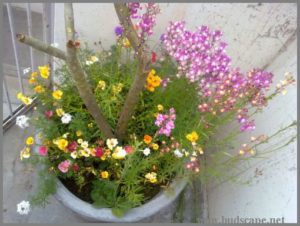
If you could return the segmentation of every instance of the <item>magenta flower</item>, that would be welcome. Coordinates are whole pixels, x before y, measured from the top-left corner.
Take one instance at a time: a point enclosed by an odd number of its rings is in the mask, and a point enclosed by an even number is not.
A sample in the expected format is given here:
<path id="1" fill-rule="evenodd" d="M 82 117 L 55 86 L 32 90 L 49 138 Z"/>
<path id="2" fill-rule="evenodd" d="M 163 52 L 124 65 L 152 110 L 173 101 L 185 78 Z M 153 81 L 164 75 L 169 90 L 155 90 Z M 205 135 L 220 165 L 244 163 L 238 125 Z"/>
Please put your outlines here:
<path id="1" fill-rule="evenodd" d="M 153 30 L 152 30 L 156 23 L 156 15 L 161 11 L 156 3 L 147 3 L 143 4 L 143 5 L 137 2 L 131 2 L 133 3 L 128 3 L 128 7 L 130 12 L 130 18 L 138 20 L 137 25 L 141 30 L 139 34 L 139 36 L 143 39 L 147 36 L 149 36 L 153 34 Z M 140 14 L 141 11 L 144 10 L 144 13 Z"/>
<path id="2" fill-rule="evenodd" d="M 162 134 L 168 136 L 170 136 L 171 132 L 175 127 L 175 126 L 174 122 L 176 118 L 175 110 L 176 109 L 173 108 L 169 109 L 169 114 L 158 114 L 156 118 L 155 125 L 159 127 L 158 134 Z"/>
<path id="3" fill-rule="evenodd" d="M 77 142 L 75 141 L 73 141 L 69 143 L 67 147 L 67 149 L 71 152 L 75 151 L 78 146 Z"/>
<path id="4" fill-rule="evenodd" d="M 133 151 L 133 148 L 130 146 L 128 145 L 124 147 L 124 149 L 128 155 L 129 154 Z"/>
<path id="5" fill-rule="evenodd" d="M 38 150 L 40 155 L 45 156 L 47 155 L 48 149 L 46 146 L 40 146 Z"/>
<path id="6" fill-rule="evenodd" d="M 103 148 L 99 147 L 96 147 L 95 150 L 95 152 L 96 150 L 95 155 L 100 158 L 102 157 L 104 153 Z"/>
<path id="7" fill-rule="evenodd" d="M 44 113 L 47 118 L 51 118 L 53 116 L 53 112 L 54 111 L 51 110 L 47 111 Z"/>
<path id="8" fill-rule="evenodd" d="M 71 164 L 70 160 L 66 160 L 62 162 L 58 165 L 58 169 L 63 173 L 67 173 Z"/>

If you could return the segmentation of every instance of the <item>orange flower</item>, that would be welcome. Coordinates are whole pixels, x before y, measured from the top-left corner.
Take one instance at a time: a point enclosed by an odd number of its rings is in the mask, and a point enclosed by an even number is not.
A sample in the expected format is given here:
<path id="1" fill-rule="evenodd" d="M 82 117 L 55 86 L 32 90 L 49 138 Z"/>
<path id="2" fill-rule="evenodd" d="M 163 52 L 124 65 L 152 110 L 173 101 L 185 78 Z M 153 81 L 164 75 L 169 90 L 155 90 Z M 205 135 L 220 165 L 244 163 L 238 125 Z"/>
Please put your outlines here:
<path id="1" fill-rule="evenodd" d="M 145 135 L 144 137 L 144 141 L 146 144 L 150 144 L 152 140 L 152 137 L 149 135 Z"/>
<path id="2" fill-rule="evenodd" d="M 155 89 L 153 85 L 151 84 L 147 84 L 146 87 L 147 90 L 151 92 L 153 92 Z"/>

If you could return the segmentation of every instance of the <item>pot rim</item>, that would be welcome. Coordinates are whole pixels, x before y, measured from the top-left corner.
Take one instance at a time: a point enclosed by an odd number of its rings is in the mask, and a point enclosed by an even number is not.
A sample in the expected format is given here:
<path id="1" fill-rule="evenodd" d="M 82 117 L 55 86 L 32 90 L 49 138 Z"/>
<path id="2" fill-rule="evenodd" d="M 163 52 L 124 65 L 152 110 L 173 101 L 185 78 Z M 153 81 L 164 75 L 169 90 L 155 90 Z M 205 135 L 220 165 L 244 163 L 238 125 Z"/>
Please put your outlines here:
<path id="1" fill-rule="evenodd" d="M 179 179 L 175 178 L 173 182 L 170 184 L 170 188 L 175 190 L 171 195 L 168 190 L 163 190 L 159 192 L 156 196 L 149 201 L 142 205 L 131 209 L 121 218 L 116 217 L 112 213 L 111 208 L 96 208 L 92 206 L 92 204 L 86 202 L 80 199 L 71 192 L 63 185 L 61 181 L 57 179 L 57 190 L 55 195 L 57 199 L 61 202 L 67 207 L 85 219 L 94 222 L 135 222 L 151 216 L 158 212 L 172 203 L 177 197 L 187 184 L 187 179 L 183 178 Z"/>

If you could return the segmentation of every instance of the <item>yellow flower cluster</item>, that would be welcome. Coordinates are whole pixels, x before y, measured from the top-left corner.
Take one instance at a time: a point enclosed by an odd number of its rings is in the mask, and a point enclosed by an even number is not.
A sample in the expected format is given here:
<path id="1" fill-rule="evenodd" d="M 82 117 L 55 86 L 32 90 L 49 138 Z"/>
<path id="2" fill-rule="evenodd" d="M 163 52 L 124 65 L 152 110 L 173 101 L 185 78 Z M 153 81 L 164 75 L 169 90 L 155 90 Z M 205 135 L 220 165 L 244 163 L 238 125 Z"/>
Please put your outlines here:
<path id="1" fill-rule="evenodd" d="M 126 38 L 125 37 L 122 41 L 122 43 L 123 47 L 128 48 L 131 46 L 131 45 L 128 39 Z"/>
<path id="2" fill-rule="evenodd" d="M 113 85 L 112 87 L 112 91 L 114 95 L 119 94 L 122 90 L 124 85 L 121 83 L 116 84 L 118 85 Z"/>
<path id="3" fill-rule="evenodd" d="M 148 91 L 153 92 L 154 91 L 156 87 L 160 86 L 161 82 L 161 78 L 157 75 L 156 74 L 155 76 L 156 72 L 153 68 L 148 74 L 147 79 L 147 83 L 146 88 Z"/>
<path id="4" fill-rule="evenodd" d="M 199 137 L 196 131 L 194 131 L 191 133 L 186 135 L 186 137 L 190 142 L 195 143 L 198 139 Z"/>
<path id="5" fill-rule="evenodd" d="M 101 174 L 101 178 L 106 179 L 109 177 L 109 173 L 106 171 L 102 171 Z"/>
<path id="6" fill-rule="evenodd" d="M 28 81 L 30 85 L 31 84 L 35 84 L 36 82 L 36 78 L 38 75 L 38 73 L 37 72 L 33 72 L 31 75 L 31 76 Z"/>
<path id="7" fill-rule="evenodd" d="M 156 183 L 157 181 L 157 174 L 154 172 L 150 172 L 152 173 L 147 173 L 145 176 L 146 179 L 151 183 Z"/>
<path id="8" fill-rule="evenodd" d="M 41 77 L 45 79 L 49 79 L 48 78 L 50 74 L 49 70 L 49 66 L 47 65 L 43 66 L 40 66 L 38 67 Z"/>
<path id="9" fill-rule="evenodd" d="M 102 90 L 105 90 L 106 86 L 106 85 L 105 81 L 101 80 L 99 80 L 97 87 L 98 88 Z"/>
<path id="10" fill-rule="evenodd" d="M 63 92 L 61 90 L 57 90 L 53 92 L 52 95 L 54 99 L 60 100 L 62 98 Z"/>
<path id="11" fill-rule="evenodd" d="M 27 146 L 23 148 L 20 153 L 20 159 L 23 160 L 23 158 L 29 158 L 30 156 L 30 151 L 31 151 L 30 147 L 26 147 L 29 146 L 30 146 L 34 144 L 35 142 L 34 138 L 31 136 L 30 136 L 26 139 L 25 143 L 26 143 Z"/>
<path id="12" fill-rule="evenodd" d="M 33 100 L 29 97 L 26 96 L 21 93 L 18 93 L 17 96 L 18 99 L 22 101 L 25 105 L 30 105 L 31 104 Z"/>
<path id="13" fill-rule="evenodd" d="M 65 152 L 67 152 L 67 148 L 68 144 L 69 144 L 67 140 L 63 138 L 58 139 L 54 140 L 53 139 L 53 143 L 57 145 L 59 149 Z"/>
<path id="14" fill-rule="evenodd" d="M 38 85 L 34 87 L 34 91 L 37 93 L 41 93 L 45 91 L 44 87 L 40 85 Z"/>

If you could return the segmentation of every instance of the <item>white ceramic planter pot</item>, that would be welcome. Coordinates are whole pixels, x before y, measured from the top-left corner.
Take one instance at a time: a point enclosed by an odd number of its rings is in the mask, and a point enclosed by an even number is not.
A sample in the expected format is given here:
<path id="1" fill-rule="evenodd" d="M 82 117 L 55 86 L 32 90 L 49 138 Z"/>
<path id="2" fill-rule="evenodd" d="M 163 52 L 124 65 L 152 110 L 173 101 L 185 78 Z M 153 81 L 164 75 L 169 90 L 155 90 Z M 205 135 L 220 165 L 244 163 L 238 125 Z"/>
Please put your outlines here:
<path id="1" fill-rule="evenodd" d="M 170 185 L 170 189 L 173 190 L 171 194 L 166 190 L 159 192 L 156 196 L 146 203 L 139 207 L 134 208 L 130 210 L 121 218 L 119 218 L 113 215 L 110 208 L 94 208 L 91 204 L 86 202 L 82 200 L 77 197 L 72 193 L 57 179 L 57 185 L 56 198 L 63 203 L 66 207 L 70 209 L 86 220 L 92 222 L 136 222 L 152 216 L 171 204 L 176 199 L 187 183 L 186 179 L 179 179 L 173 181 Z M 35 136 L 36 144 L 41 144 L 40 140 L 37 135 Z M 35 146 L 35 152 L 38 153 L 38 146 Z"/>
<path id="2" fill-rule="evenodd" d="M 119 218 L 113 215 L 110 208 L 94 208 L 91 204 L 86 202 L 82 200 L 77 197 L 72 193 L 59 181 L 57 183 L 57 191 L 56 195 L 57 199 L 63 203 L 67 207 L 80 216 L 86 220 L 92 222 L 136 222 L 151 216 L 157 213 L 164 208 L 169 206 L 177 197 L 187 184 L 186 180 L 176 180 L 170 184 L 173 191 L 171 195 L 166 191 L 162 191 L 159 193 L 152 199 L 143 205 L 139 207 L 134 208 L 130 210 L 121 218 Z"/>

